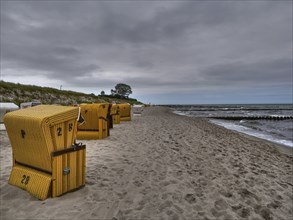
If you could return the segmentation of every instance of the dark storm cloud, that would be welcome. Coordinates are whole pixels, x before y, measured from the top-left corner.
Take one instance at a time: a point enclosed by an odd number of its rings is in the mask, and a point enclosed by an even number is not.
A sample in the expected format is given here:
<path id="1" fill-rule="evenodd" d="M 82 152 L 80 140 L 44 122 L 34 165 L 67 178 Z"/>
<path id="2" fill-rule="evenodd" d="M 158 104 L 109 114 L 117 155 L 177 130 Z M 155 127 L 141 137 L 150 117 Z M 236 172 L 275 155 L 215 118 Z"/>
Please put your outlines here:
<path id="1" fill-rule="evenodd" d="M 271 82 L 272 84 L 276 84 L 288 83 L 288 84 L 292 83 L 292 59 L 286 58 L 287 59 L 270 60 L 254 63 L 245 63 L 239 62 L 227 64 L 222 64 L 209 67 L 202 73 L 206 78 L 210 82 L 226 84 L 231 82 L 236 84 L 245 82 L 251 84 L 261 84 Z"/>
<path id="2" fill-rule="evenodd" d="M 184 1 L 150 1 L 108 1 L 1 1 L 1 78 L 5 79 L 9 77 L 34 74 L 38 83 L 38 76 L 57 79 L 76 88 L 91 88 L 99 86 L 113 88 L 114 84 L 120 82 L 129 83 L 135 89 L 160 93 L 167 88 L 171 91 L 194 91 L 198 89 L 220 87 L 226 88 L 235 85 L 252 85 L 256 84 L 269 85 L 288 85 L 292 79 L 292 1 Z"/>

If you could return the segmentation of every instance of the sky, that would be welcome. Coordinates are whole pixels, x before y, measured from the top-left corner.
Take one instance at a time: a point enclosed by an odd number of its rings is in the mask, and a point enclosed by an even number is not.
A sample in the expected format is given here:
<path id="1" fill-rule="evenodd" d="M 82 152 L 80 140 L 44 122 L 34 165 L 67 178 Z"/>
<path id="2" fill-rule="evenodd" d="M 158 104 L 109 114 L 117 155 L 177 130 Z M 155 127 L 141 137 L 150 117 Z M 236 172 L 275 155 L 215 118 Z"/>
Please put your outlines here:
<path id="1" fill-rule="evenodd" d="M 1 51 L 1 80 L 18 83 L 45 86 L 66 90 L 72 90 L 99 95 L 102 90 L 107 94 L 119 83 L 130 84 L 133 94 L 129 96 L 145 103 L 160 104 L 213 104 L 256 103 L 293 103 L 292 56 L 292 1 L 263 1 L 259 0 L 241 1 L 222 0 L 218 1 L 138 1 L 101 1 L 55 0 L 45 1 L 25 0 L 1 1 L 0 47 Z"/>

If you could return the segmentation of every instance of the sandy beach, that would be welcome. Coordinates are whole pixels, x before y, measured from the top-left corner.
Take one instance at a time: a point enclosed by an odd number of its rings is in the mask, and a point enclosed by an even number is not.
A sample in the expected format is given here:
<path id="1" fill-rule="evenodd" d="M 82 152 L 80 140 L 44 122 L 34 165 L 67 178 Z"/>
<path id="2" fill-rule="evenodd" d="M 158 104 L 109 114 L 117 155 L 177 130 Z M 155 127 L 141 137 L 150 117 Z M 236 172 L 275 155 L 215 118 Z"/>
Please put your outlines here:
<path id="1" fill-rule="evenodd" d="M 145 108 L 141 116 L 134 116 L 132 122 L 123 122 L 112 129 L 109 137 L 103 140 L 81 141 L 86 144 L 87 164 L 86 186 L 74 192 L 68 193 L 60 197 L 41 201 L 32 196 L 27 192 L 8 184 L 8 181 L 12 166 L 12 149 L 5 131 L 0 131 L 1 151 L 1 216 L 0 220 L 33 219 L 105 219 L 116 220 L 129 219 L 133 220 L 150 219 L 184 219 L 188 220 L 215 219 L 232 220 L 236 219 L 267 220 L 288 220 L 293 218 L 293 164 L 292 149 L 283 148 L 275 144 L 228 130 L 208 122 L 204 119 L 175 115 L 166 108 L 158 107 Z"/>

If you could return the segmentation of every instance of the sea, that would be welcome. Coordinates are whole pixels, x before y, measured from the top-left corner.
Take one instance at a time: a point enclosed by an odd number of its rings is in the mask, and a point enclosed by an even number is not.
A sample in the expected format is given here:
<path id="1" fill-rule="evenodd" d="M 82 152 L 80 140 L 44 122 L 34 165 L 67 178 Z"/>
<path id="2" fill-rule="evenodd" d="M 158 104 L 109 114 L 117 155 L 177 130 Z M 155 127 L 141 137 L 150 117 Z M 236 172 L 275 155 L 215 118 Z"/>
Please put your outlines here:
<path id="1" fill-rule="evenodd" d="M 172 109 L 174 113 L 191 117 L 201 117 L 208 118 L 210 122 L 224 127 L 228 129 L 237 131 L 273 142 L 291 147 L 293 147 L 293 104 L 224 104 L 220 105 L 166 105 Z"/>

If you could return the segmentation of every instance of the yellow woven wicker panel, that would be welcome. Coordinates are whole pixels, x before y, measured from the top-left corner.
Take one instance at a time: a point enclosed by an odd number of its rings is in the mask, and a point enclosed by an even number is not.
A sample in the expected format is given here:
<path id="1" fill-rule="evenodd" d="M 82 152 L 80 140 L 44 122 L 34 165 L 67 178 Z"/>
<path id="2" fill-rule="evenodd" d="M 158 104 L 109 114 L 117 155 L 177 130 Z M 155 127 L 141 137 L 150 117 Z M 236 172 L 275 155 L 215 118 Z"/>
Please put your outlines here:
<path id="1" fill-rule="evenodd" d="M 98 129 L 97 119 L 96 119 L 97 117 L 95 112 L 94 109 L 90 108 L 88 108 L 85 112 L 85 123 L 83 125 L 87 128 L 85 129 L 89 128 L 94 129 Z"/>
<path id="2" fill-rule="evenodd" d="M 99 139 L 99 132 L 97 131 L 78 131 L 77 134 L 76 138 L 80 140 L 94 140 Z"/>
<path id="3" fill-rule="evenodd" d="M 49 196 L 50 192 L 51 180 L 51 176 L 48 174 L 29 168 L 19 165 L 15 165 L 12 170 L 9 180 L 9 184 L 19 187 L 31 193 L 32 195 L 41 200 L 45 200 Z"/>
<path id="4" fill-rule="evenodd" d="M 79 162 L 81 165 L 80 167 L 79 165 L 79 175 L 77 183 L 80 185 L 85 185 L 86 169 L 86 151 L 84 150 L 79 152 L 79 156 L 78 158 L 80 159 Z"/>
<path id="5" fill-rule="evenodd" d="M 131 121 L 131 117 L 125 117 L 121 118 L 120 116 L 120 121 Z"/>
<path id="6" fill-rule="evenodd" d="M 68 155 L 69 158 L 68 163 L 68 164 L 70 168 L 70 172 L 68 176 L 67 175 L 68 181 L 68 190 L 72 190 L 78 187 L 77 184 L 77 180 L 78 176 L 77 174 L 79 170 L 78 169 L 80 165 L 78 163 L 78 152 L 73 152 Z"/>
<path id="7" fill-rule="evenodd" d="M 99 119 L 99 139 L 100 139 L 104 138 L 104 130 L 103 132 L 104 128 L 104 122 L 103 124 L 104 120 L 103 119 Z"/>
<path id="8" fill-rule="evenodd" d="M 122 121 L 130 121 L 131 119 L 131 106 L 128 104 L 117 104 L 119 105 L 119 109 L 120 119 Z M 123 120 L 121 119 L 126 118 L 128 119 Z"/>
<path id="9" fill-rule="evenodd" d="M 68 178 L 66 178 L 66 174 L 65 176 L 63 172 L 62 181 L 62 194 L 67 192 L 69 190 L 68 187 Z M 63 168 L 70 167 L 68 160 L 69 160 L 69 156 L 68 154 L 64 154 L 63 156 L 62 154 L 62 171 L 65 169 Z"/>
<path id="10" fill-rule="evenodd" d="M 80 105 L 81 109 L 81 114 L 83 117 L 85 121 L 82 125 L 78 126 L 77 139 L 101 139 L 106 137 L 109 135 L 108 130 L 108 123 L 107 118 L 109 106 L 109 104 L 107 103 L 96 104 L 98 103 L 94 104 L 84 104 Z"/>
<path id="11" fill-rule="evenodd" d="M 104 120 L 103 121 L 103 127 L 102 131 L 103 129 L 103 134 L 102 138 L 105 138 L 109 136 L 108 122 Z"/>
<path id="12" fill-rule="evenodd" d="M 98 104 L 94 104 L 96 105 L 94 106 L 98 108 L 99 122 L 99 139 L 102 139 L 108 136 L 109 136 L 108 129 L 108 124 L 109 126 L 107 119 L 108 112 L 109 108 L 109 104 L 107 103 L 102 103 Z"/>
<path id="13" fill-rule="evenodd" d="M 107 118 L 108 111 L 109 107 L 109 104 L 107 103 L 101 103 L 97 104 L 94 104 L 96 108 L 97 106 L 98 110 L 99 117 Z"/>
<path id="14" fill-rule="evenodd" d="M 19 110 L 8 113 L 4 116 L 4 121 L 13 151 L 14 159 L 19 162 L 25 164 L 51 172 L 52 170 L 52 165 L 51 154 L 54 150 L 66 147 L 64 142 L 66 135 L 58 136 L 58 130 L 59 126 L 64 135 L 64 129 L 69 120 L 70 121 L 76 120 L 78 115 L 78 108 L 74 107 L 55 106 L 45 105 L 41 105 Z M 70 143 L 66 143 L 66 145 L 70 145 Z M 51 132 L 52 128 L 54 132 Z"/>
<path id="15" fill-rule="evenodd" d="M 71 120 L 66 123 L 65 124 L 65 131 L 68 131 L 64 134 L 66 135 L 65 138 L 65 147 L 70 147 L 74 142 L 76 134 L 76 128 L 77 124 L 76 120 Z"/>
<path id="16" fill-rule="evenodd" d="M 82 104 L 84 105 L 80 105 L 81 110 L 81 114 L 84 119 L 85 122 L 78 127 L 78 130 L 85 130 L 89 129 L 94 130 L 94 129 L 98 130 L 98 118 L 97 109 L 95 108 L 93 108 L 93 104 Z"/>
<path id="17" fill-rule="evenodd" d="M 79 187 L 83 185 L 85 185 L 86 163 L 86 152 L 85 150 L 81 150 L 77 152 L 77 172 L 76 179 L 77 187 Z"/>
<path id="18" fill-rule="evenodd" d="M 90 122 L 92 122 L 91 127 L 94 129 L 99 129 L 99 127 L 97 121 L 99 117 L 98 107 L 97 109 L 95 105 L 94 107 L 94 103 L 91 108 L 92 110 L 92 119 L 95 119 Z"/>
<path id="19" fill-rule="evenodd" d="M 74 142 L 75 137 L 76 133 L 75 132 L 76 120 L 71 120 L 66 122 L 58 124 L 57 124 L 51 127 L 51 135 L 53 140 L 54 150 L 60 150 L 71 146 Z"/>
<path id="20" fill-rule="evenodd" d="M 114 115 L 120 113 L 118 112 L 119 106 L 116 104 L 112 104 L 110 112 L 111 115 Z"/>
<path id="21" fill-rule="evenodd" d="M 99 119 L 99 139 L 103 139 L 103 138 L 107 137 L 107 132 L 106 130 L 107 126 L 107 122 L 105 120 L 101 119 Z"/>
<path id="22" fill-rule="evenodd" d="M 68 175 L 68 191 L 70 191 L 80 187 L 85 184 L 85 150 L 81 150 L 79 151 L 70 153 L 68 156 L 69 156 L 68 165 L 69 163 L 70 172 Z"/>
<path id="23" fill-rule="evenodd" d="M 107 138 L 105 137 L 109 136 L 108 131 L 108 125 L 107 121 L 103 119 L 99 119 L 98 121 L 99 129 L 98 131 L 84 130 L 86 131 L 81 130 L 77 131 L 77 133 L 76 138 L 80 140 L 85 140 L 100 139 Z"/>
<path id="24" fill-rule="evenodd" d="M 55 197 L 63 194 L 63 159 L 62 155 L 60 156 L 53 157 L 53 162 L 52 179 L 52 197 Z"/>
<path id="25" fill-rule="evenodd" d="M 83 165 L 84 158 L 83 156 L 85 151 L 81 151 L 77 152 L 77 168 L 76 179 L 76 183 L 77 187 L 79 187 L 85 184 L 83 184 L 83 179 L 85 178 L 84 175 L 85 177 L 84 168 L 84 163 Z"/>
<path id="26" fill-rule="evenodd" d="M 113 123 L 116 124 L 120 124 L 120 115 L 112 115 Z"/>
<path id="27" fill-rule="evenodd" d="M 56 124 L 50 128 L 51 130 L 51 134 L 53 141 L 54 151 L 60 150 L 64 149 L 65 145 L 64 140 L 65 142 L 65 134 L 66 132 L 64 128 L 64 123 L 58 123 L 60 124 Z"/>
<path id="28" fill-rule="evenodd" d="M 5 117 L 6 121 L 6 127 L 7 131 L 10 141 L 12 147 L 14 160 L 16 160 L 21 163 L 46 170 L 50 172 L 51 170 L 51 166 L 50 149 L 46 142 L 46 136 L 41 132 L 42 130 L 40 124 L 35 123 L 31 120 L 22 121 L 23 117 L 19 119 L 15 117 L 11 120 Z M 49 142 L 51 140 L 47 140 Z"/>
<path id="29" fill-rule="evenodd" d="M 67 153 L 59 156 L 53 157 L 53 170 L 52 193 L 52 197 L 60 196 L 61 195 L 72 190 L 76 189 L 85 184 L 85 150 L 79 150 L 79 151 Z"/>

